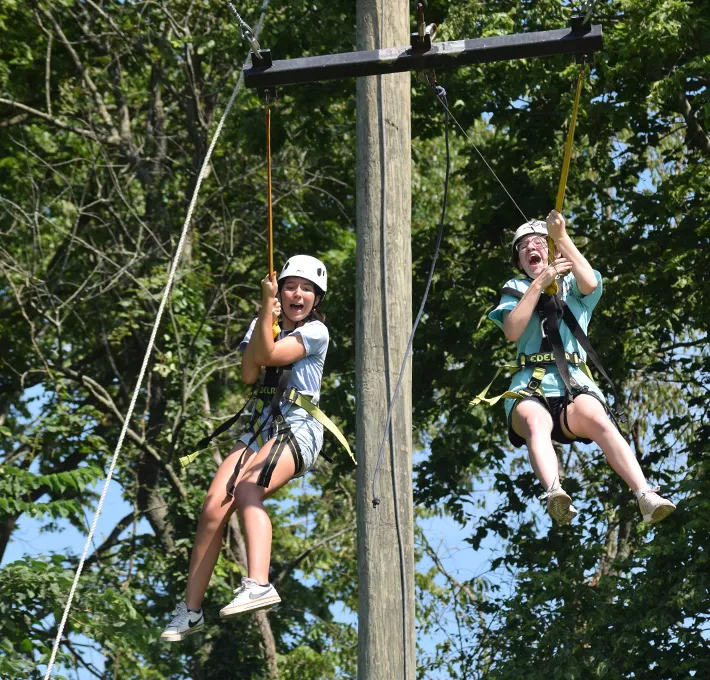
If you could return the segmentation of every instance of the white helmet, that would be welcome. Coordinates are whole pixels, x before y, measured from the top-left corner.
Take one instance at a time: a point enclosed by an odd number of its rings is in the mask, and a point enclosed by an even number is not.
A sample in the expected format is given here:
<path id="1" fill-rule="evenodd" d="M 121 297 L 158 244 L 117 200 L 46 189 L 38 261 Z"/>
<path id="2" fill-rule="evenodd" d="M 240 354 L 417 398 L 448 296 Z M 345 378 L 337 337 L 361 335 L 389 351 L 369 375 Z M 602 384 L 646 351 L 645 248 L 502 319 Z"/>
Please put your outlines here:
<path id="1" fill-rule="evenodd" d="M 310 281 L 322 291 L 324 297 L 327 290 L 327 273 L 325 265 L 317 258 L 307 255 L 297 255 L 288 259 L 284 265 L 278 278 L 279 282 L 288 277 L 293 276 L 301 277 Z"/>
<path id="2" fill-rule="evenodd" d="M 517 254 L 516 246 L 521 239 L 530 234 L 536 234 L 547 237 L 548 233 L 547 224 L 540 220 L 532 220 L 518 227 L 514 235 L 512 243 L 512 254 L 513 264 L 517 266 Z"/>

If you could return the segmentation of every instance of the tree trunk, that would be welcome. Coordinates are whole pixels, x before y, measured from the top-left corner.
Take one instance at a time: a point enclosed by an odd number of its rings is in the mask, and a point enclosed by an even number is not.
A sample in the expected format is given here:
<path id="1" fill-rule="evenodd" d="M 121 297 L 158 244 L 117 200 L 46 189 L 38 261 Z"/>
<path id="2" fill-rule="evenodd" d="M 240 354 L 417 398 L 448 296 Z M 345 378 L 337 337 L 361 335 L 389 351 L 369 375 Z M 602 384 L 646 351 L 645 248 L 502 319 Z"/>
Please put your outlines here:
<path id="1" fill-rule="evenodd" d="M 411 369 L 406 374 L 393 414 L 394 446 L 386 449 L 377 488 L 382 503 L 374 509 L 371 502 L 371 488 L 390 395 L 394 389 L 412 323 L 411 300 L 411 204 L 410 73 L 357 79 L 357 323 L 356 334 L 358 491 L 357 496 L 359 600 L 358 679 L 363 680 L 388 678 L 409 680 L 415 677 L 411 429 Z M 409 36 L 409 6 L 402 0 L 385 3 L 379 0 L 357 2 L 358 50 L 406 44 Z M 382 137 L 387 156 L 384 165 L 386 183 L 385 244 L 381 237 Z M 381 130 L 378 103 L 379 87 L 384 97 L 385 130 Z M 383 248 L 387 257 L 387 287 L 383 290 Z M 383 45 L 380 41 L 383 8 L 385 32 Z M 383 325 L 385 299 L 388 317 Z"/>

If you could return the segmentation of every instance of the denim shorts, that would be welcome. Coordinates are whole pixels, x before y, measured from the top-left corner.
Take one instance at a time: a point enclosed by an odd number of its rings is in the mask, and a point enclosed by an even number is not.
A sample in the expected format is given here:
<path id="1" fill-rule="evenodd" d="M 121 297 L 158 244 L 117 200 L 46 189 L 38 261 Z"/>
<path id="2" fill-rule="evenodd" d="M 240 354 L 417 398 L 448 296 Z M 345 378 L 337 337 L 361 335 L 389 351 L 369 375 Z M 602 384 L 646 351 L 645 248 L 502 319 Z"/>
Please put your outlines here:
<path id="1" fill-rule="evenodd" d="M 294 477 L 299 477 L 314 468 L 323 444 L 323 426 L 311 416 L 302 408 L 291 405 L 290 407 L 283 409 L 285 422 L 290 426 L 295 439 L 298 443 L 303 461 L 303 469 Z M 265 443 L 274 437 L 271 431 L 273 420 L 269 417 L 262 431 L 263 439 Z M 243 433 L 238 441 L 248 445 L 254 434 L 253 430 L 249 430 Z M 255 440 L 249 447 L 256 452 L 261 448 Z"/>

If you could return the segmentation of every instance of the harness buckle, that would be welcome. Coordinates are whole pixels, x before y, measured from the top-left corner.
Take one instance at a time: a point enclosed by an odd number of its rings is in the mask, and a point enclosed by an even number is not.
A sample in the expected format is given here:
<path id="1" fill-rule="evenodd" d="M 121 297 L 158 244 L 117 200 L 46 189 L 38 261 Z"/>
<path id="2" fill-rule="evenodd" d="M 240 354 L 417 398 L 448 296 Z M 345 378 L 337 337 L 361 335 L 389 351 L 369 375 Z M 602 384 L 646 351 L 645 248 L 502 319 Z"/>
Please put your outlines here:
<path id="1" fill-rule="evenodd" d="M 299 394 L 298 390 L 293 385 L 285 392 L 283 398 L 285 401 L 293 403 L 297 398 Z"/>

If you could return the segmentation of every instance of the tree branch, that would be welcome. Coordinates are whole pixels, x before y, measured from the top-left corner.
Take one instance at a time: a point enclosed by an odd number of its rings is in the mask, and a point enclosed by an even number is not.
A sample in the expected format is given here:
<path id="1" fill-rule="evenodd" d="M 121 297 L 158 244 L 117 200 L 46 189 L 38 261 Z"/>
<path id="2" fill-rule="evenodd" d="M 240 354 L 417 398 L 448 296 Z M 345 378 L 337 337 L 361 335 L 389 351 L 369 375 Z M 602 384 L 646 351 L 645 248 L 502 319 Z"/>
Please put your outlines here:
<path id="1" fill-rule="evenodd" d="M 60 373 L 86 387 L 97 401 L 109 412 L 115 416 L 122 427 L 124 423 L 124 417 L 111 397 L 105 389 L 90 377 L 63 366 L 54 365 L 53 368 Z M 128 438 L 142 450 L 155 459 L 168 475 L 173 487 L 184 501 L 187 497 L 187 493 L 171 464 L 164 460 L 159 451 L 152 446 L 136 432 L 129 427 L 126 431 Z"/>
<path id="2" fill-rule="evenodd" d="M 104 140 L 99 139 L 94 132 L 65 123 L 49 114 L 15 101 L 4 98 L 0 98 L 0 104 L 4 104 L 22 111 L 33 116 L 41 118 L 58 128 L 69 131 L 97 142 L 104 141 L 107 143 L 112 143 L 110 139 Z M 18 116 L 1 125 L 4 126 L 15 123 L 19 117 Z"/>
<path id="3" fill-rule="evenodd" d="M 272 580 L 272 583 L 277 584 L 284 578 L 304 560 L 314 552 L 340 536 L 351 531 L 356 528 L 356 522 L 351 522 L 340 530 L 322 539 L 309 547 L 299 555 L 284 566 Z"/>
<path id="4" fill-rule="evenodd" d="M 710 157 L 710 138 L 700 124 L 685 93 L 681 91 L 678 96 L 680 111 L 686 123 L 688 130 L 686 141 L 689 146 L 694 146 L 704 154 Z"/>
<path id="5" fill-rule="evenodd" d="M 116 142 L 120 142 L 120 138 L 118 132 L 95 83 L 84 65 L 60 26 L 52 14 L 46 9 L 40 6 L 39 9 L 52 24 L 57 35 L 66 48 L 80 73 L 83 81 L 92 94 L 98 108 L 99 114 L 111 132 L 111 138 Z"/>

